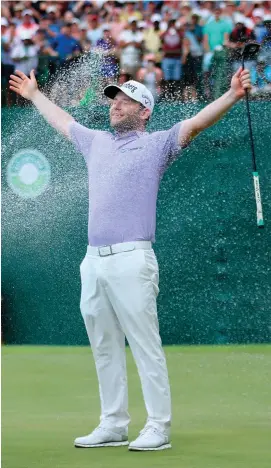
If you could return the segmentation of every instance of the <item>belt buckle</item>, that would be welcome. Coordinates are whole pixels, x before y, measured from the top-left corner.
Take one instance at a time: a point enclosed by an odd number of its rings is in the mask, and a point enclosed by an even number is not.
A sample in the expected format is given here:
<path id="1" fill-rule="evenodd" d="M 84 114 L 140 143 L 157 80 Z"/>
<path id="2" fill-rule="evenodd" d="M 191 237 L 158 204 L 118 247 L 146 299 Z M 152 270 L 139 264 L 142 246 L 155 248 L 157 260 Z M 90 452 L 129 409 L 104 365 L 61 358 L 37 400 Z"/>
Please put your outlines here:
<path id="1" fill-rule="evenodd" d="M 98 247 L 99 256 L 103 257 L 111 255 L 113 255 L 112 246 L 110 245 L 108 246 L 106 246 Z M 108 249 L 109 249 L 109 253 L 108 250 L 106 250 L 106 253 L 103 253 L 102 249 Z"/>

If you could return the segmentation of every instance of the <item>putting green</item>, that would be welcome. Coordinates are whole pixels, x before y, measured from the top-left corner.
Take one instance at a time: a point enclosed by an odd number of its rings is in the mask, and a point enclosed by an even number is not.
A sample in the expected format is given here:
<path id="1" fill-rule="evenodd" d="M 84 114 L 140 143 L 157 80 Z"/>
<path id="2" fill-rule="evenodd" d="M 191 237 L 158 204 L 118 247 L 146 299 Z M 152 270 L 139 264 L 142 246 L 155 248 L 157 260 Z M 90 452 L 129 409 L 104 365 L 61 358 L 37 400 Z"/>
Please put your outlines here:
<path id="1" fill-rule="evenodd" d="M 172 449 L 160 452 L 139 453 L 129 452 L 126 447 L 93 449 L 75 449 L 72 442 L 75 437 L 89 432 L 98 424 L 99 402 L 95 370 L 90 350 L 84 347 L 2 347 L 2 468 L 160 468 L 269 468 L 271 464 L 270 436 L 271 432 L 270 415 L 271 345 L 250 346 L 209 347 L 165 347 L 169 369 L 173 402 Z M 128 348 L 127 357 L 131 422 L 129 432 L 129 440 L 133 439 L 144 425 L 146 416 L 136 369 Z"/>

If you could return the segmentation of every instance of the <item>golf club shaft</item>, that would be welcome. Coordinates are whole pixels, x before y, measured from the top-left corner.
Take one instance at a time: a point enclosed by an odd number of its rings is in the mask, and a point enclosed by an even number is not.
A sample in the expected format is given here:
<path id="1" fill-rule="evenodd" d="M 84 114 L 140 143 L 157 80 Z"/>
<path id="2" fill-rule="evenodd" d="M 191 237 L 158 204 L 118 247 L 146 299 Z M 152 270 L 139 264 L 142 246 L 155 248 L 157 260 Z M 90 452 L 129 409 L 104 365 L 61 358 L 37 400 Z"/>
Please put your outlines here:
<path id="1" fill-rule="evenodd" d="M 257 223 L 258 227 L 264 227 L 263 213 L 262 209 L 261 196 L 260 191 L 259 176 L 257 171 L 256 162 L 254 143 L 251 119 L 249 103 L 249 98 L 247 88 L 245 91 L 246 110 L 247 109 L 248 122 L 250 138 L 252 157 L 252 163 L 253 175 L 255 195 L 257 215 Z M 244 57 L 242 63 L 242 68 L 244 71 Z"/>

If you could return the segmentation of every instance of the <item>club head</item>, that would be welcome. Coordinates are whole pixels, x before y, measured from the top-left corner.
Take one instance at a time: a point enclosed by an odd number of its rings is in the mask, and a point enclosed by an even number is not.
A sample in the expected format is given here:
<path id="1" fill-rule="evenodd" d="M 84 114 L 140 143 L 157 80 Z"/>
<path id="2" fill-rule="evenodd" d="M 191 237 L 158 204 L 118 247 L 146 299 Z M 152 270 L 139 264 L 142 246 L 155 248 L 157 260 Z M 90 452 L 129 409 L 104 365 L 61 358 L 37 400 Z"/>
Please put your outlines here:
<path id="1" fill-rule="evenodd" d="M 251 59 L 251 58 L 255 57 L 258 52 L 260 48 L 260 44 L 256 42 L 251 42 L 246 44 L 245 44 L 241 52 L 242 59 L 245 60 L 249 58 Z"/>

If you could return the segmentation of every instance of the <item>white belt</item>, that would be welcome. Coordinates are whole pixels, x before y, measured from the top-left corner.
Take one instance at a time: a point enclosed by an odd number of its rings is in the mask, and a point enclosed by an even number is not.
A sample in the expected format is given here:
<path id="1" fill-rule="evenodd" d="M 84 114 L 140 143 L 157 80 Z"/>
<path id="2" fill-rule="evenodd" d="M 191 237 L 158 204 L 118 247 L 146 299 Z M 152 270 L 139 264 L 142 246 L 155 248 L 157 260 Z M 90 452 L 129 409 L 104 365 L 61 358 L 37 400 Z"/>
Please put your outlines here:
<path id="1" fill-rule="evenodd" d="M 87 249 L 87 254 L 92 255 L 100 256 L 102 257 L 112 255 L 123 252 L 132 251 L 138 249 L 145 249 L 147 250 L 152 249 L 152 243 L 149 241 L 136 241 L 134 242 L 128 242 L 115 244 L 111 245 L 96 247 L 92 246 L 88 246 Z"/>

